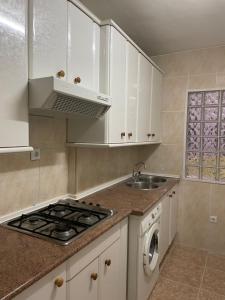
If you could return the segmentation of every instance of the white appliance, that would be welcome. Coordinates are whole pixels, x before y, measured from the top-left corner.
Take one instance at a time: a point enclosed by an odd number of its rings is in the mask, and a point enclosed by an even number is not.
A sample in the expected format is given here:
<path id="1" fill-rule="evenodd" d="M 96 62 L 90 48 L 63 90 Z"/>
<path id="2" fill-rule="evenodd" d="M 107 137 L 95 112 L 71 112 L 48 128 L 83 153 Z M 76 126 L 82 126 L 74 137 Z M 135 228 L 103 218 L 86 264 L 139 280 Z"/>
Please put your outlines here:
<path id="1" fill-rule="evenodd" d="M 111 101 L 109 96 L 103 94 L 99 94 L 96 92 L 74 84 L 67 82 L 64 80 L 53 77 L 47 77 L 34 79 L 29 80 L 29 104 L 30 112 L 34 114 L 43 115 L 55 115 L 59 114 L 67 117 L 71 117 L 74 115 L 82 115 L 91 118 L 99 118 L 107 112 L 111 105 Z"/>
<path id="2" fill-rule="evenodd" d="M 146 214 L 142 217 L 138 216 L 130 216 L 129 223 L 129 237 L 128 260 L 128 300 L 147 300 L 158 278 L 159 274 L 159 245 L 160 223 L 161 207 L 161 203 L 156 206 L 150 212 Z"/>

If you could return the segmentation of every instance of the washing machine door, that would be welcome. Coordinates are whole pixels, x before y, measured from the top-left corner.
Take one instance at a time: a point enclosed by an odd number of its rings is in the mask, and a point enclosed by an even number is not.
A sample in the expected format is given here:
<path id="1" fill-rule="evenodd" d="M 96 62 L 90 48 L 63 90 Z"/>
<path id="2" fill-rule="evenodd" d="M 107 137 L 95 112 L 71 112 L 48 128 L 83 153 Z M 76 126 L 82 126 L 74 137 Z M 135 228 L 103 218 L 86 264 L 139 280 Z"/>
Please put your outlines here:
<path id="1" fill-rule="evenodd" d="M 146 275 L 150 276 L 155 269 L 157 265 L 159 257 L 159 251 L 158 247 L 159 241 L 159 223 L 154 223 L 147 233 L 146 231 L 144 242 L 144 246 L 143 261 L 144 268 Z"/>

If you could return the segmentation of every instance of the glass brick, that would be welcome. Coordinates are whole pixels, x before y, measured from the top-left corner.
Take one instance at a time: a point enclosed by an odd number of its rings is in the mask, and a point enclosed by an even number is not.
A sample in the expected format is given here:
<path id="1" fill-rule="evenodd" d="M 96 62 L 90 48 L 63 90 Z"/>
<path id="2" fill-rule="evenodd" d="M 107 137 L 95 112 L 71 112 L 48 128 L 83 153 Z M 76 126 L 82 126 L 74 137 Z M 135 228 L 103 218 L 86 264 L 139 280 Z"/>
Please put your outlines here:
<path id="1" fill-rule="evenodd" d="M 224 121 L 225 121 L 225 107 L 222 107 L 221 110 L 222 111 L 221 114 L 221 120 Z"/>
<path id="2" fill-rule="evenodd" d="M 219 103 L 220 96 L 220 92 L 218 91 L 213 91 L 209 92 L 205 92 L 205 105 L 218 105 Z"/>
<path id="3" fill-rule="evenodd" d="M 202 168 L 202 179 L 204 180 L 215 181 L 216 179 L 216 169 L 214 168 Z"/>
<path id="4" fill-rule="evenodd" d="M 203 129 L 203 135 L 206 136 L 217 136 L 218 134 L 218 124 L 216 123 L 205 123 Z"/>
<path id="5" fill-rule="evenodd" d="M 225 153 L 220 153 L 220 157 L 219 166 L 221 167 L 225 167 Z"/>
<path id="6" fill-rule="evenodd" d="M 200 150 L 200 138 L 196 137 L 189 137 L 187 140 L 187 150 L 193 152 L 191 151 L 196 152 Z"/>
<path id="7" fill-rule="evenodd" d="M 197 167 L 187 166 L 186 169 L 186 176 L 187 178 L 198 179 L 199 177 L 199 167 Z"/>
<path id="8" fill-rule="evenodd" d="M 220 133 L 221 137 L 225 137 L 225 123 L 221 123 Z"/>
<path id="9" fill-rule="evenodd" d="M 199 123 L 188 123 L 188 136 L 199 136 L 201 132 L 201 124 Z"/>
<path id="10" fill-rule="evenodd" d="M 189 108 L 188 111 L 188 118 L 189 122 L 191 122 L 200 121 L 201 119 L 201 108 L 197 107 L 195 108 Z"/>
<path id="11" fill-rule="evenodd" d="M 220 141 L 220 152 L 224 152 L 225 154 L 225 138 L 221 138 Z"/>
<path id="12" fill-rule="evenodd" d="M 216 138 L 203 138 L 203 151 L 206 152 L 217 152 L 218 139 Z"/>
<path id="13" fill-rule="evenodd" d="M 222 104 L 225 104 L 225 91 L 222 91 Z"/>
<path id="14" fill-rule="evenodd" d="M 225 169 L 219 169 L 219 181 L 221 182 L 225 182 Z"/>
<path id="15" fill-rule="evenodd" d="M 191 92 L 193 93 L 189 93 L 188 98 L 188 105 L 193 106 L 200 106 L 202 104 L 203 94 L 202 92 Z"/>
<path id="16" fill-rule="evenodd" d="M 215 153 L 203 153 L 202 159 L 203 163 L 204 166 L 211 167 L 216 167 L 217 157 Z"/>
<path id="17" fill-rule="evenodd" d="M 196 152 L 187 152 L 186 157 L 186 161 L 187 165 L 198 165 L 199 163 L 199 161 L 200 153 Z"/>
<path id="18" fill-rule="evenodd" d="M 209 108 L 205 108 L 204 111 L 204 117 L 205 121 L 217 121 L 218 119 L 219 112 L 219 108 L 217 107 L 207 107 Z"/>

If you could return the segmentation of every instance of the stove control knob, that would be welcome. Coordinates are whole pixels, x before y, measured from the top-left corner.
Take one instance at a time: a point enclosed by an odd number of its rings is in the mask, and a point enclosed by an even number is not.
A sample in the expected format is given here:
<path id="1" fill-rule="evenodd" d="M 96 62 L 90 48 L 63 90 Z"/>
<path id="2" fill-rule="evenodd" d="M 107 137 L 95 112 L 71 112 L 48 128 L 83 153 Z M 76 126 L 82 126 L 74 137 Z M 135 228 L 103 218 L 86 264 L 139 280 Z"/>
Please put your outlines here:
<path id="1" fill-rule="evenodd" d="M 86 202 L 84 201 L 81 202 L 84 204 L 86 204 Z"/>
<path id="2" fill-rule="evenodd" d="M 89 205 L 93 205 L 92 201 L 91 203 L 90 201 Z"/>
<path id="3" fill-rule="evenodd" d="M 75 200 L 75 202 L 79 202 L 79 200 Z"/>
<path id="4" fill-rule="evenodd" d="M 100 204 L 96 204 L 96 206 L 100 207 L 101 205 Z"/>
<path id="5" fill-rule="evenodd" d="M 55 280 L 55 285 L 58 287 L 62 287 L 63 283 L 64 283 L 64 279 L 61 277 L 57 278 Z"/>
<path id="6" fill-rule="evenodd" d="M 96 273 L 92 273 L 91 275 L 91 279 L 96 280 L 97 280 L 98 276 L 98 274 Z"/>

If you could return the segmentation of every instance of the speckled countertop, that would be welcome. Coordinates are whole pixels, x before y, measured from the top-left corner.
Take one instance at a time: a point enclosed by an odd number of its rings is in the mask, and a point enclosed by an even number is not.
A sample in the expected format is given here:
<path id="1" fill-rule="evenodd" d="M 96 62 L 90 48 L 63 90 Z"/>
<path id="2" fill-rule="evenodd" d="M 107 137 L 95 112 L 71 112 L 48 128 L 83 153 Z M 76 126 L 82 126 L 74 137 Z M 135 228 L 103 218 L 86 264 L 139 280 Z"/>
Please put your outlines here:
<path id="1" fill-rule="evenodd" d="M 0 300 L 7 300 L 11 299 L 65 261 L 87 245 L 102 234 L 131 214 L 142 215 L 158 202 L 162 196 L 174 186 L 179 181 L 176 179 L 169 179 L 165 185 L 160 189 L 149 191 L 142 191 L 127 187 L 124 182 L 120 183 L 84 198 L 82 200 L 89 202 L 98 203 L 107 208 L 113 208 L 118 211 L 113 217 L 100 224 L 67 246 L 62 246 L 18 232 L 0 226 L 0 276 L 1 280 L 0 285 Z"/>

